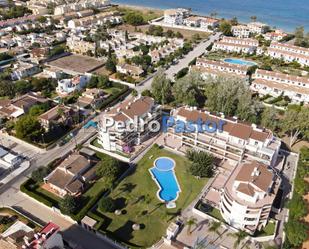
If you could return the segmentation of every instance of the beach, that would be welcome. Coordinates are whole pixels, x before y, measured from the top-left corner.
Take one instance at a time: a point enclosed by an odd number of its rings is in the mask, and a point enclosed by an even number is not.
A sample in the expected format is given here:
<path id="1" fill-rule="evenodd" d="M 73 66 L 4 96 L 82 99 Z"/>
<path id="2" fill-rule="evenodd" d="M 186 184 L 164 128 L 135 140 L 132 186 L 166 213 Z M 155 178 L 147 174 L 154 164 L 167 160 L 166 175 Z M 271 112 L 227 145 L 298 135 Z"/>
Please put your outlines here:
<path id="1" fill-rule="evenodd" d="M 211 13 L 217 13 L 217 18 L 230 18 L 237 17 L 240 22 L 249 22 L 251 16 L 256 16 L 258 21 L 269 23 L 270 26 L 283 29 L 289 32 L 295 31 L 295 27 L 304 26 L 307 32 L 309 32 L 309 5 L 307 0 L 300 0 L 296 1 L 288 0 L 274 0 L 270 1 L 266 0 L 245 0 L 197 0 L 158 0 L 154 1 L 150 0 L 118 0 L 113 3 L 128 5 L 137 7 L 159 9 L 164 9 L 182 7 L 191 8 L 194 13 L 204 15 L 208 15 Z"/>

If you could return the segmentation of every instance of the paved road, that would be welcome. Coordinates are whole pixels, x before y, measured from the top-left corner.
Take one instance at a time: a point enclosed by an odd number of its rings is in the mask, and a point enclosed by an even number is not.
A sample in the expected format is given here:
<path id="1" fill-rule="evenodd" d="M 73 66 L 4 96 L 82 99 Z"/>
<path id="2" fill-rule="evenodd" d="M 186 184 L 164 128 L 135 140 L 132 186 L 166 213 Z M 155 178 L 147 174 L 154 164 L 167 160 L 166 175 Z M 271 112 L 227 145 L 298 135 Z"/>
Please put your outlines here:
<path id="1" fill-rule="evenodd" d="M 173 79 L 174 75 L 182 69 L 188 66 L 189 63 L 195 58 L 203 54 L 208 46 L 213 42 L 218 39 L 221 34 L 222 33 L 217 33 L 214 35 L 210 35 L 208 39 L 204 41 L 199 44 L 190 52 L 181 59 L 179 60 L 178 64 L 170 66 L 166 71 L 167 77 L 171 79 Z M 153 78 L 151 78 L 144 82 L 143 84 L 136 87 L 136 90 L 140 93 L 145 90 L 150 88 Z"/>

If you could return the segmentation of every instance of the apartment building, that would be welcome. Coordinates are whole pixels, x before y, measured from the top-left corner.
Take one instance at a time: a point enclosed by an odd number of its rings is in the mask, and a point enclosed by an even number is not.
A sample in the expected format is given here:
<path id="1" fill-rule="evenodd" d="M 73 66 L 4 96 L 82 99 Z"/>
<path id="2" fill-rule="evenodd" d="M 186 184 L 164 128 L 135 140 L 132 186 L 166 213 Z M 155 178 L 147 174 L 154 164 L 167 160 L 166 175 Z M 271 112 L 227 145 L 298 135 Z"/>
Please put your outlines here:
<path id="1" fill-rule="evenodd" d="M 72 52 L 74 53 L 81 54 L 85 54 L 90 53 L 95 54 L 95 51 L 96 47 L 95 43 L 82 40 L 75 37 L 71 37 L 67 39 L 67 45 Z"/>
<path id="2" fill-rule="evenodd" d="M 95 163 L 89 159 L 82 155 L 78 154 L 72 154 L 67 158 L 53 171 L 46 177 L 44 179 L 44 183 L 49 187 L 46 189 L 50 189 L 50 191 L 62 197 L 68 194 L 73 196 L 77 196 L 82 193 L 86 186 L 95 176 L 95 172 L 96 168 L 94 167 Z"/>
<path id="3" fill-rule="evenodd" d="M 54 15 L 62 15 L 69 12 L 76 11 L 80 11 L 84 9 L 95 8 L 102 8 L 107 6 L 110 5 L 110 1 L 108 0 L 91 0 L 93 1 L 88 0 L 84 0 L 76 3 L 72 3 L 60 5 L 55 7 L 54 11 Z"/>
<path id="4" fill-rule="evenodd" d="M 294 103 L 301 103 L 299 102 L 309 103 L 309 78 L 296 76 L 285 74 L 278 72 L 269 71 L 258 69 L 253 76 L 254 80 L 250 87 L 254 91 L 258 92 L 259 94 L 263 96 L 268 94 L 272 96 L 277 97 L 281 95 L 289 97 Z"/>
<path id="5" fill-rule="evenodd" d="M 282 59 L 287 62 L 293 62 L 295 61 L 299 63 L 304 66 L 309 66 L 309 48 L 305 48 L 288 44 L 281 43 L 277 42 L 272 42 L 266 53 L 268 55 L 274 58 L 281 59 Z"/>
<path id="6" fill-rule="evenodd" d="M 275 29 L 277 30 L 271 32 L 267 32 L 267 33 L 263 35 L 265 39 L 266 40 L 275 41 L 279 42 L 280 41 L 287 36 L 289 35 L 282 30 L 278 29 Z"/>
<path id="7" fill-rule="evenodd" d="M 232 28 L 232 32 L 233 36 L 240 38 L 249 38 L 249 37 L 251 33 L 251 31 L 249 27 L 245 25 L 236 25 L 238 26 L 233 26 Z"/>
<path id="8" fill-rule="evenodd" d="M 217 61 L 209 60 L 205 58 L 197 58 L 196 65 L 190 68 L 194 70 L 201 72 L 202 76 L 202 77 L 206 78 L 208 76 L 213 76 L 215 77 L 219 75 L 227 75 L 231 76 L 231 75 L 236 77 L 245 78 L 247 77 L 247 72 L 249 67 L 245 65 L 240 65 L 232 64 L 221 61 Z"/>
<path id="9" fill-rule="evenodd" d="M 227 223 L 236 228 L 243 230 L 252 235 L 258 230 L 260 230 L 267 225 L 274 200 L 280 187 L 281 179 L 272 168 L 262 163 L 255 161 L 243 163 L 236 167 L 226 182 L 221 194 L 220 209 L 221 215 Z"/>
<path id="10" fill-rule="evenodd" d="M 247 24 L 248 28 L 249 28 L 251 33 L 254 34 L 258 35 L 266 33 L 269 29 L 269 25 L 259 22 L 251 22 Z"/>
<path id="11" fill-rule="evenodd" d="M 172 25 L 181 25 L 184 23 L 184 19 L 188 17 L 190 17 L 189 16 L 191 12 L 190 10 L 181 8 L 176 8 L 178 9 L 169 9 L 164 11 L 164 23 Z"/>
<path id="12" fill-rule="evenodd" d="M 215 42 L 212 48 L 212 50 L 216 51 L 219 50 L 231 53 L 235 52 L 238 53 L 246 53 L 250 54 L 254 53 L 259 45 L 258 41 L 254 39 L 246 38 L 225 37 L 219 41 Z"/>
<path id="13" fill-rule="evenodd" d="M 118 12 L 114 11 L 110 11 L 108 12 L 104 12 L 91 16 L 75 19 L 68 21 L 68 25 L 67 23 L 68 28 L 74 29 L 81 28 L 85 28 L 94 25 L 102 25 L 106 23 L 107 22 L 109 22 L 113 24 L 118 24 L 122 22 L 122 18 L 118 15 Z"/>
<path id="14" fill-rule="evenodd" d="M 133 124 L 137 119 L 140 124 L 144 123 L 146 125 L 139 125 L 136 129 L 128 130 L 124 129 L 123 131 L 115 129 L 116 125 L 109 127 L 103 127 L 103 123 L 99 124 L 98 142 L 103 148 L 103 149 L 111 152 L 126 153 L 131 153 L 134 147 L 142 144 L 146 140 L 150 137 L 155 135 L 149 131 L 148 124 L 155 120 L 159 120 L 161 117 L 160 106 L 156 104 L 152 98 L 148 97 L 138 96 L 139 97 L 132 98 L 121 103 L 117 106 L 102 114 L 102 120 L 106 117 L 111 118 L 115 122 L 122 122 L 126 124 L 126 125 Z"/>
<path id="15" fill-rule="evenodd" d="M 277 159 L 281 142 L 278 138 L 275 137 L 271 131 L 258 127 L 254 124 L 249 124 L 241 122 L 235 117 L 232 118 L 226 117 L 222 113 L 220 117 L 207 111 L 191 107 L 180 107 L 172 111 L 171 114 L 175 121 L 174 123 L 181 122 L 185 124 L 190 121 L 194 124 L 196 128 L 194 132 L 178 132 L 174 124 L 171 124 L 168 128 L 165 137 L 166 141 L 170 138 L 174 140 L 172 148 L 184 153 L 191 148 L 205 151 L 212 154 L 216 157 L 230 160 L 234 162 L 251 161 L 258 161 L 267 165 L 274 165 Z M 200 132 L 197 124 L 201 121 L 212 129 L 217 128 L 211 133 L 206 131 Z M 219 128 L 220 123 L 224 123 L 221 130 Z"/>

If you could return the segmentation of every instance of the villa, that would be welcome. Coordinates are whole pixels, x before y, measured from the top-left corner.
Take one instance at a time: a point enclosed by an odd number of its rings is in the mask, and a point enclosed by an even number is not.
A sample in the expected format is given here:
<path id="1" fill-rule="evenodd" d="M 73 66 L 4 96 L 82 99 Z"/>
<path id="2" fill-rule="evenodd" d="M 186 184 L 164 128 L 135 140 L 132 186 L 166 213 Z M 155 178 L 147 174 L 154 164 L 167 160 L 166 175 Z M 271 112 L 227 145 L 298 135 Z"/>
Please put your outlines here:
<path id="1" fill-rule="evenodd" d="M 253 76 L 254 80 L 250 87 L 254 91 L 258 92 L 259 94 L 263 96 L 268 94 L 275 97 L 282 95 L 289 97 L 293 102 L 298 103 L 302 102 L 309 103 L 309 79 L 305 77 L 294 76 L 285 74 L 279 72 L 275 72 L 258 69 Z"/>
<path id="2" fill-rule="evenodd" d="M 265 227 L 269 219 L 270 212 L 281 183 L 281 179 L 272 168 L 256 161 L 250 161 L 252 162 L 242 163 L 236 167 L 228 179 L 221 193 L 220 210 L 222 216 L 227 223 L 234 227 L 245 231 L 252 235 L 258 230 L 260 230 Z"/>
<path id="3" fill-rule="evenodd" d="M 84 75 L 76 76 L 71 79 L 63 79 L 58 81 L 58 85 L 56 89 L 56 91 L 59 95 L 64 96 L 68 95 L 76 91 L 80 91 L 81 90 L 86 86 L 89 81 L 91 77 L 90 75 L 86 74 Z"/>
<path id="4" fill-rule="evenodd" d="M 77 196 L 81 194 L 85 188 L 88 183 L 95 177 L 95 171 L 94 162 L 82 155 L 78 154 L 72 154 L 67 158 L 53 171 L 46 177 L 44 178 L 45 188 L 58 195 L 62 197 L 68 194 L 70 195 Z"/>
<path id="5" fill-rule="evenodd" d="M 149 130 L 148 124 L 153 121 L 161 119 L 160 106 L 156 104 L 152 98 L 139 96 L 128 100 L 121 103 L 117 106 L 106 112 L 102 114 L 102 118 L 106 117 L 110 118 L 115 122 L 123 122 L 126 124 L 131 124 L 137 119 L 144 123 L 144 130 L 139 127 L 130 131 L 123 130 L 123 131 L 120 130 L 116 131 L 115 126 L 109 127 L 103 127 L 102 122 L 99 127 L 98 142 L 106 151 L 124 153 L 122 152 L 130 153 L 134 147 L 142 144 L 146 140 L 153 135 Z"/>
<path id="6" fill-rule="evenodd" d="M 274 165 L 277 159 L 281 142 L 278 138 L 276 138 L 270 130 L 257 127 L 255 124 L 249 124 L 239 121 L 236 117 L 230 118 L 224 116 L 223 114 L 219 116 L 203 110 L 197 110 L 196 108 L 183 107 L 172 110 L 171 115 L 175 120 L 175 124 L 179 120 L 185 122 L 191 121 L 196 123 L 199 119 L 204 122 L 208 121 L 217 123 L 220 121 L 225 123 L 222 131 L 218 130 L 212 133 L 195 131 L 191 133 L 185 132 L 177 132 L 174 125 L 168 128 L 164 139 L 167 145 L 180 152 L 184 154 L 187 149 L 192 148 L 208 152 L 219 158 L 229 160 L 234 162 L 251 161 L 256 160 L 267 165 Z M 170 141 L 175 141 L 171 143 Z"/>
<path id="7" fill-rule="evenodd" d="M 264 34 L 264 38 L 267 40 L 280 42 L 278 41 L 280 41 L 285 37 L 288 35 L 288 34 L 283 31 L 279 29 L 275 29 L 277 30 L 270 32 L 266 32 L 268 33 Z"/>
<path id="8" fill-rule="evenodd" d="M 217 61 L 209 60 L 205 58 L 198 58 L 196 62 L 196 65 L 191 67 L 192 70 L 194 70 L 198 71 L 202 73 L 202 77 L 207 78 L 205 77 L 212 76 L 216 77 L 219 75 L 232 75 L 236 77 L 245 78 L 247 77 L 247 72 L 249 67 L 245 65 L 240 65 L 232 64 L 221 61 Z"/>
<path id="9" fill-rule="evenodd" d="M 251 33 L 257 35 L 263 34 L 266 33 L 269 28 L 269 25 L 259 22 L 250 22 L 252 23 L 248 23 L 247 25 L 250 30 Z"/>
<path id="10" fill-rule="evenodd" d="M 293 62 L 295 61 L 304 66 L 309 66 L 309 48 L 304 48 L 297 46 L 275 42 L 272 42 L 266 53 L 266 55 L 273 57 L 273 58 L 282 59 L 287 62 Z"/>
<path id="11" fill-rule="evenodd" d="M 99 106 L 103 101 L 105 99 L 109 97 L 110 95 L 105 93 L 102 89 L 94 88 L 90 89 L 86 89 L 78 99 L 78 104 L 79 108 L 91 107 L 95 109 L 99 107 Z"/>
<path id="12" fill-rule="evenodd" d="M 138 66 L 133 65 L 125 63 L 124 64 L 120 64 L 116 65 L 117 72 L 123 73 L 124 74 L 129 75 L 133 77 L 137 77 L 141 76 L 144 72 L 142 68 Z"/>
<path id="13" fill-rule="evenodd" d="M 205 31 L 209 31 L 219 26 L 220 21 L 217 19 L 208 17 L 196 16 L 191 16 L 189 17 L 184 19 L 183 22 L 186 25 L 190 27 L 198 27 L 204 29 Z"/>
<path id="14" fill-rule="evenodd" d="M 74 53 L 81 54 L 86 54 L 90 52 L 90 53 L 94 54 L 95 52 L 95 43 L 85 41 L 81 39 L 69 38 L 67 40 L 67 45 L 72 52 Z"/>

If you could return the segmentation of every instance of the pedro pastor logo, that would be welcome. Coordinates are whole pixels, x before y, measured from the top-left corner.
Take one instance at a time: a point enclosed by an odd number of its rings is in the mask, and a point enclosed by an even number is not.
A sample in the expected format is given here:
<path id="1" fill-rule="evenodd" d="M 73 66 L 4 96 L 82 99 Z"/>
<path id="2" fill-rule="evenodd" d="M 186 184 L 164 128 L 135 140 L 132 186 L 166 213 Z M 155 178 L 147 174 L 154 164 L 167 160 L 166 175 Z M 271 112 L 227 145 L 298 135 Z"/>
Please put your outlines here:
<path id="1" fill-rule="evenodd" d="M 155 133 L 160 131 L 167 132 L 169 128 L 174 130 L 175 133 L 201 133 L 205 132 L 212 133 L 221 132 L 223 131 L 223 127 L 227 122 L 219 119 L 218 121 L 208 120 L 204 121 L 200 118 L 195 121 L 187 121 L 177 120 L 173 117 L 164 115 L 161 122 L 157 120 L 153 120 L 149 122 L 145 122 L 141 117 L 135 116 L 132 120 L 128 121 L 116 121 L 110 117 L 103 117 L 100 123 L 100 131 L 106 132 L 111 129 L 117 132 L 143 132 L 146 130 Z"/>

